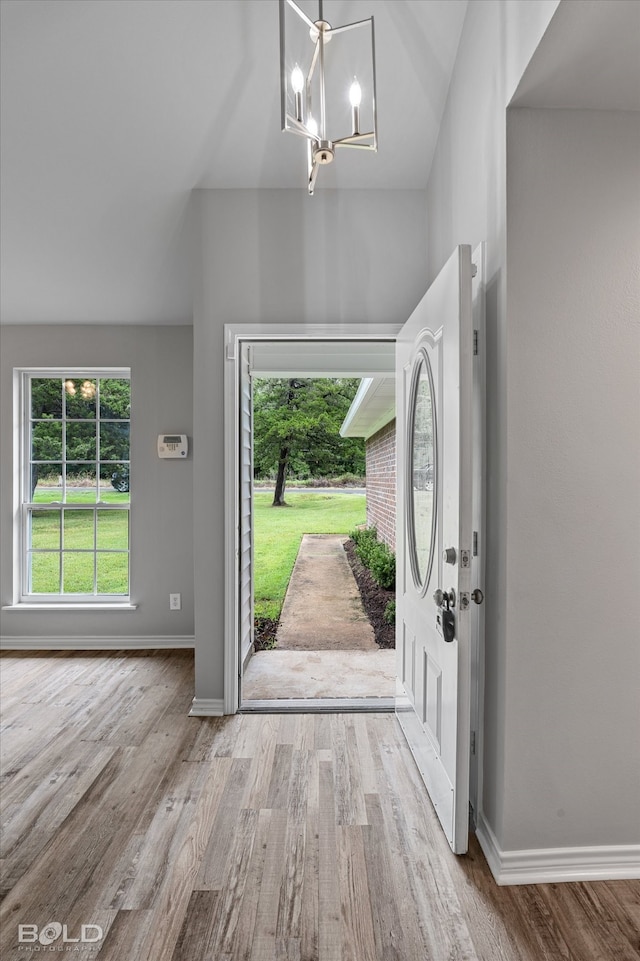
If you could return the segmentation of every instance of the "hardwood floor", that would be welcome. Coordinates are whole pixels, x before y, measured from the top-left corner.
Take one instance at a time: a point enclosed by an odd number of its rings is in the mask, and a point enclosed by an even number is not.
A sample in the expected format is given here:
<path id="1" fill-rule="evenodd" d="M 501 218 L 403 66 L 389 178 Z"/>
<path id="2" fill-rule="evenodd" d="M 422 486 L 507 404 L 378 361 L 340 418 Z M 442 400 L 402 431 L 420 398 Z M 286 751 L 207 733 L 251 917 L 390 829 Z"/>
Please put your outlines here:
<path id="1" fill-rule="evenodd" d="M 497 887 L 474 838 L 468 857 L 456 858 L 449 851 L 393 715 L 248 715 L 217 719 L 188 718 L 193 689 L 193 652 L 5 654 L 0 661 L 5 719 L 2 739 L 3 833 L 2 961 L 45 954 L 103 961 L 553 961 L 640 961 L 640 882 L 623 882 Z"/>

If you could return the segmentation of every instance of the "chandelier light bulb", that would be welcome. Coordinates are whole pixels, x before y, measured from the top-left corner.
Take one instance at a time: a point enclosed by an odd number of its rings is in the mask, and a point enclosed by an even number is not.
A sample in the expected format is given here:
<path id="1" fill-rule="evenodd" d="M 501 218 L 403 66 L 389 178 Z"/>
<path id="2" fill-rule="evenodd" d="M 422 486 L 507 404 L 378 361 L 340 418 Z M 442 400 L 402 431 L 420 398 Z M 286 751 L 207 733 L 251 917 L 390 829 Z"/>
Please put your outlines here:
<path id="1" fill-rule="evenodd" d="M 298 94 L 302 93 L 304 86 L 304 77 L 301 69 L 297 63 L 296 63 L 291 73 L 291 86 L 294 93 Z"/>
<path id="2" fill-rule="evenodd" d="M 296 120 L 302 124 L 303 119 L 303 108 L 302 93 L 304 86 L 304 76 L 301 69 L 296 62 L 291 74 L 291 86 L 294 93 L 295 101 L 295 108 Z"/>
<path id="3" fill-rule="evenodd" d="M 360 106 L 362 98 L 362 93 L 360 85 L 355 76 L 353 82 L 351 85 L 349 93 L 349 97 L 351 105 L 352 115 L 352 133 L 354 136 L 359 134 L 360 120 Z"/>
<path id="4" fill-rule="evenodd" d="M 355 108 L 361 106 L 362 96 L 362 89 L 355 76 L 349 91 L 349 97 L 351 106 Z"/>

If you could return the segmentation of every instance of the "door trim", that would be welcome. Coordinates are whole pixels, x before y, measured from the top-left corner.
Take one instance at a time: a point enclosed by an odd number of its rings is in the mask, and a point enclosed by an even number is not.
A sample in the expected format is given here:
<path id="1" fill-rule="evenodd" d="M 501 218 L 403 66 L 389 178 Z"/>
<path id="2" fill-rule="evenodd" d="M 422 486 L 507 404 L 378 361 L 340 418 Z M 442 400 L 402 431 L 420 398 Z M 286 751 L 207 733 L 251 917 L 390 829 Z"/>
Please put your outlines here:
<path id="1" fill-rule="evenodd" d="M 224 417 L 225 483 L 224 498 L 225 520 L 225 541 L 224 682 L 224 714 L 236 714 L 239 708 L 239 624 L 241 599 L 238 572 L 239 540 L 239 459 L 238 455 L 240 354 L 239 345 L 244 341 L 358 341 L 395 340 L 401 324 L 247 324 L 224 324 Z"/>
<path id="2" fill-rule="evenodd" d="M 486 555 L 486 395 L 486 242 L 482 242 L 472 251 L 472 264 L 476 269 L 472 279 L 472 314 L 476 351 L 473 358 L 473 475 L 472 527 L 478 536 L 473 546 L 471 561 L 472 589 L 480 588 L 485 597 L 481 605 L 473 603 L 471 609 L 471 728 L 474 745 L 470 760 L 470 804 L 473 818 L 477 824 L 482 816 L 484 733 L 484 682 L 485 644 L 484 640 L 486 595 L 485 571 Z"/>

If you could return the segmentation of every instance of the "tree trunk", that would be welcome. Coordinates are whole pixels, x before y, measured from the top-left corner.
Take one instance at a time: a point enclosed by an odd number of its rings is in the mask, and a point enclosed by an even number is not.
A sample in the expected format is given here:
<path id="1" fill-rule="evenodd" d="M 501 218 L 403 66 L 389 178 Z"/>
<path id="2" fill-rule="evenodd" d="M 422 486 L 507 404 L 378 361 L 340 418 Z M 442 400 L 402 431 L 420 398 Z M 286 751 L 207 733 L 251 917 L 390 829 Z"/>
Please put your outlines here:
<path id="1" fill-rule="evenodd" d="M 278 468 L 272 505 L 273 507 L 286 506 L 284 498 L 289 452 L 289 447 L 281 447 L 278 463 Z"/>

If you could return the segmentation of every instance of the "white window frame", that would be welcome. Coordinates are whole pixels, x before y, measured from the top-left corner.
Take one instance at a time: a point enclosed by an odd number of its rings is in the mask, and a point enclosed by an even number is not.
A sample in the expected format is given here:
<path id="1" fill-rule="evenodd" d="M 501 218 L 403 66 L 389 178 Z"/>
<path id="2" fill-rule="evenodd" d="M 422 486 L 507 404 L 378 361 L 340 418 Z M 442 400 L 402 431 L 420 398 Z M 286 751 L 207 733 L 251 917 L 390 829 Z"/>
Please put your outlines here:
<path id="1" fill-rule="evenodd" d="M 126 503 L 110 503 L 98 500 L 85 504 L 60 502 L 37 504 L 31 500 L 31 397 L 30 384 L 32 378 L 55 379 L 91 378 L 102 379 L 114 378 L 131 380 L 131 368 L 71 367 L 31 367 L 15 369 L 14 374 L 18 392 L 17 402 L 18 414 L 18 446 L 17 470 L 14 474 L 17 491 L 15 519 L 17 528 L 17 545 L 16 583 L 14 587 L 14 603 L 17 608 L 30 609 L 47 609 L 132 608 L 131 599 L 131 541 L 130 500 Z M 124 510 L 129 515 L 128 532 L 128 590 L 126 594 L 64 593 L 60 579 L 60 592 L 51 594 L 29 593 L 29 526 L 32 513 L 45 510 L 92 512 L 94 522 L 94 546 L 86 551 L 93 558 L 95 587 L 97 555 L 108 552 L 98 549 L 95 533 L 99 511 Z M 63 445 L 61 464 L 66 464 L 66 450 Z M 96 422 L 101 421 L 99 409 L 96 409 Z M 131 462 L 131 446 L 129 452 L 129 465 Z"/>

